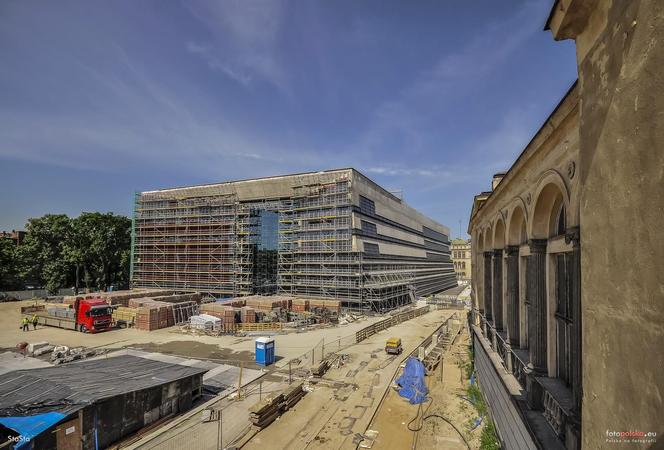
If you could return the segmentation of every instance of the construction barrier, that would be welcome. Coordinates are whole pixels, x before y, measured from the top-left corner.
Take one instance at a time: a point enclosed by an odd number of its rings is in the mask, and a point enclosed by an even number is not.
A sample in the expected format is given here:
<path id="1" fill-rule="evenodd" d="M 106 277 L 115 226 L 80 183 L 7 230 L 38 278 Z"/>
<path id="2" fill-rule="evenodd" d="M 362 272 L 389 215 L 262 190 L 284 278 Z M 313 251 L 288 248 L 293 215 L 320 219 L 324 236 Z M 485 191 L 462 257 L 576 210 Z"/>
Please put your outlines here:
<path id="1" fill-rule="evenodd" d="M 429 306 L 424 306 L 424 307 L 413 309 L 396 314 L 391 317 L 375 323 L 364 328 L 356 332 L 356 344 L 379 332 L 398 324 L 422 315 L 427 313 L 431 310 Z"/>

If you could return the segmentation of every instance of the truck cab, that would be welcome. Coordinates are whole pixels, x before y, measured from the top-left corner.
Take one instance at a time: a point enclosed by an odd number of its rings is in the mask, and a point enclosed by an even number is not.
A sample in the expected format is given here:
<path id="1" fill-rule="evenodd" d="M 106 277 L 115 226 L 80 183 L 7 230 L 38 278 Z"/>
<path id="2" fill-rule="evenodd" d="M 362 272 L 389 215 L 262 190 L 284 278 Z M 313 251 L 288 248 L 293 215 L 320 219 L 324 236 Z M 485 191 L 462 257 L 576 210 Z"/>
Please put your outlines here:
<path id="1" fill-rule="evenodd" d="M 76 320 L 77 330 L 83 332 L 94 332 L 107 330 L 112 327 L 112 308 L 103 299 L 83 299 L 77 301 L 74 307 L 76 311 Z"/>

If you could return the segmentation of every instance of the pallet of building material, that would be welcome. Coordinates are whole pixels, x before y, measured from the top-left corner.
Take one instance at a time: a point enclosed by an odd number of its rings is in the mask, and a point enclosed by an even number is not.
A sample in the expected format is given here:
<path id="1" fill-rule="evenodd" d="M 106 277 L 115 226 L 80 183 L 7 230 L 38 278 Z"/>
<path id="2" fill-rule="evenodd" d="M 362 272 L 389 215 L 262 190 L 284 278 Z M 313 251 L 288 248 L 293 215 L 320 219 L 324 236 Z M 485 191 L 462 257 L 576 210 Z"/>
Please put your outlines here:
<path id="1" fill-rule="evenodd" d="M 283 324 L 276 322 L 274 323 L 240 323 L 236 325 L 238 325 L 238 329 L 244 332 L 274 331 L 281 331 L 283 328 Z"/>
<path id="2" fill-rule="evenodd" d="M 138 312 L 138 308 L 132 308 L 124 307 L 120 306 L 115 309 L 112 314 L 113 318 L 116 322 L 122 320 L 129 324 L 134 324 L 136 321 L 136 317 Z"/>
<path id="3" fill-rule="evenodd" d="M 151 331 L 159 329 L 159 309 L 157 308 L 147 306 L 143 306 L 138 308 L 136 318 L 136 328 L 147 331 Z"/>
<path id="4" fill-rule="evenodd" d="M 94 292 L 96 293 L 86 294 L 96 296 L 105 300 L 112 305 L 121 305 L 127 307 L 130 299 L 135 298 L 141 298 L 163 296 L 167 296 L 173 294 L 173 290 L 161 289 L 133 289 L 131 290 L 124 290 L 108 292 Z"/>
<path id="5" fill-rule="evenodd" d="M 82 300 L 86 297 L 82 296 L 65 296 L 63 299 L 63 304 L 68 306 L 73 307 L 76 302 L 77 298 L 78 300 Z"/>
<path id="6" fill-rule="evenodd" d="M 229 311 L 235 311 L 231 305 L 223 303 L 211 302 L 213 303 L 205 303 L 201 305 L 200 310 L 206 312 L 225 313 Z"/>
<path id="7" fill-rule="evenodd" d="M 309 311 L 310 303 L 311 302 L 307 299 L 294 298 L 292 301 L 291 306 L 291 310 L 297 312 L 304 312 Z"/>
<path id="8" fill-rule="evenodd" d="M 213 332 L 217 332 L 221 330 L 222 324 L 220 319 L 216 317 L 206 314 L 202 314 L 198 315 L 190 316 L 190 325 L 192 329 L 196 329 L 202 331 Z"/>
<path id="9" fill-rule="evenodd" d="M 246 298 L 246 305 L 251 307 L 257 310 L 270 311 L 281 306 L 281 302 L 270 297 L 263 298 L 261 297 L 254 296 Z"/>
<path id="10" fill-rule="evenodd" d="M 240 314 L 241 322 L 244 323 L 255 323 L 256 321 L 256 313 L 254 309 L 250 307 L 246 306 L 241 308 L 240 309 Z"/>
<path id="11" fill-rule="evenodd" d="M 50 308 L 69 309 L 71 309 L 71 306 L 66 304 L 61 303 L 57 303 L 47 302 L 43 304 L 46 309 Z"/>
<path id="12" fill-rule="evenodd" d="M 158 307 L 159 315 L 159 328 L 165 328 L 171 325 L 173 320 L 172 309 L 172 305 L 168 304 L 169 305 L 163 305 Z"/>
<path id="13" fill-rule="evenodd" d="M 186 294 L 180 294 L 166 295 L 154 296 L 152 297 L 155 301 L 159 301 L 171 303 L 194 302 L 198 304 L 201 302 L 201 297 L 200 293 L 188 293 Z"/>

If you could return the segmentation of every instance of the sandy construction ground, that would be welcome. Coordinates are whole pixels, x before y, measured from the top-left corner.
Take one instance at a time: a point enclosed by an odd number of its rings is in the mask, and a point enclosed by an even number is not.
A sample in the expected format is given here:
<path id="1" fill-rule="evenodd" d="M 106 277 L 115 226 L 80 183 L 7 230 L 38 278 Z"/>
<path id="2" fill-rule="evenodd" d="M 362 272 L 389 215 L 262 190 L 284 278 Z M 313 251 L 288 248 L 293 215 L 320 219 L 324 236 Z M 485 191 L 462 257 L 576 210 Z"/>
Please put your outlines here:
<path id="1" fill-rule="evenodd" d="M 406 355 L 415 350 L 421 342 L 433 333 L 454 310 L 439 310 L 428 313 L 390 328 L 344 350 L 349 357 L 348 363 L 339 368 L 332 368 L 324 375 L 324 381 L 314 386 L 314 391 L 306 395 L 293 409 L 282 416 L 279 420 L 260 432 L 243 448 L 250 449 L 317 449 L 356 449 L 357 443 L 356 434 L 364 432 L 390 383 L 395 372 Z M 405 352 L 399 356 L 385 354 L 385 341 L 392 336 L 400 336 Z"/>
<path id="2" fill-rule="evenodd" d="M 254 341 L 257 336 L 236 337 L 232 336 L 215 336 L 195 335 L 181 332 L 178 326 L 152 331 L 145 331 L 134 329 L 116 329 L 100 333 L 90 334 L 50 327 L 43 327 L 25 332 L 20 330 L 20 307 L 34 304 L 34 301 L 0 302 L 0 349 L 14 349 L 17 343 L 46 341 L 54 345 L 65 345 L 71 347 L 95 347 L 111 349 L 134 348 L 155 352 L 199 358 L 212 359 L 216 361 L 242 362 L 250 366 L 254 359 Z M 298 357 L 309 350 L 322 339 L 331 344 L 340 338 L 353 334 L 358 330 L 372 323 L 383 319 L 383 317 L 371 317 L 342 326 L 323 328 L 302 333 L 293 332 L 274 336 L 276 344 L 277 365 L 286 364 L 289 359 Z"/>

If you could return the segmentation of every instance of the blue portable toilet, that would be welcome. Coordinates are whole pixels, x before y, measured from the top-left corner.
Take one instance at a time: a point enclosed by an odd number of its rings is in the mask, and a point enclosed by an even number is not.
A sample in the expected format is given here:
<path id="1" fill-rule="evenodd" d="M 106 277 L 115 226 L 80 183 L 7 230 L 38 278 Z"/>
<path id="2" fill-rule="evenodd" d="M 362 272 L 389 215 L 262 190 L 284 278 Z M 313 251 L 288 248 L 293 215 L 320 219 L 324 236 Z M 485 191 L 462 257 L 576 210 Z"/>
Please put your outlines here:
<path id="1" fill-rule="evenodd" d="M 260 337 L 255 340 L 255 359 L 256 363 L 260 365 L 267 366 L 275 362 L 275 342 L 273 338 L 265 337 Z"/>

